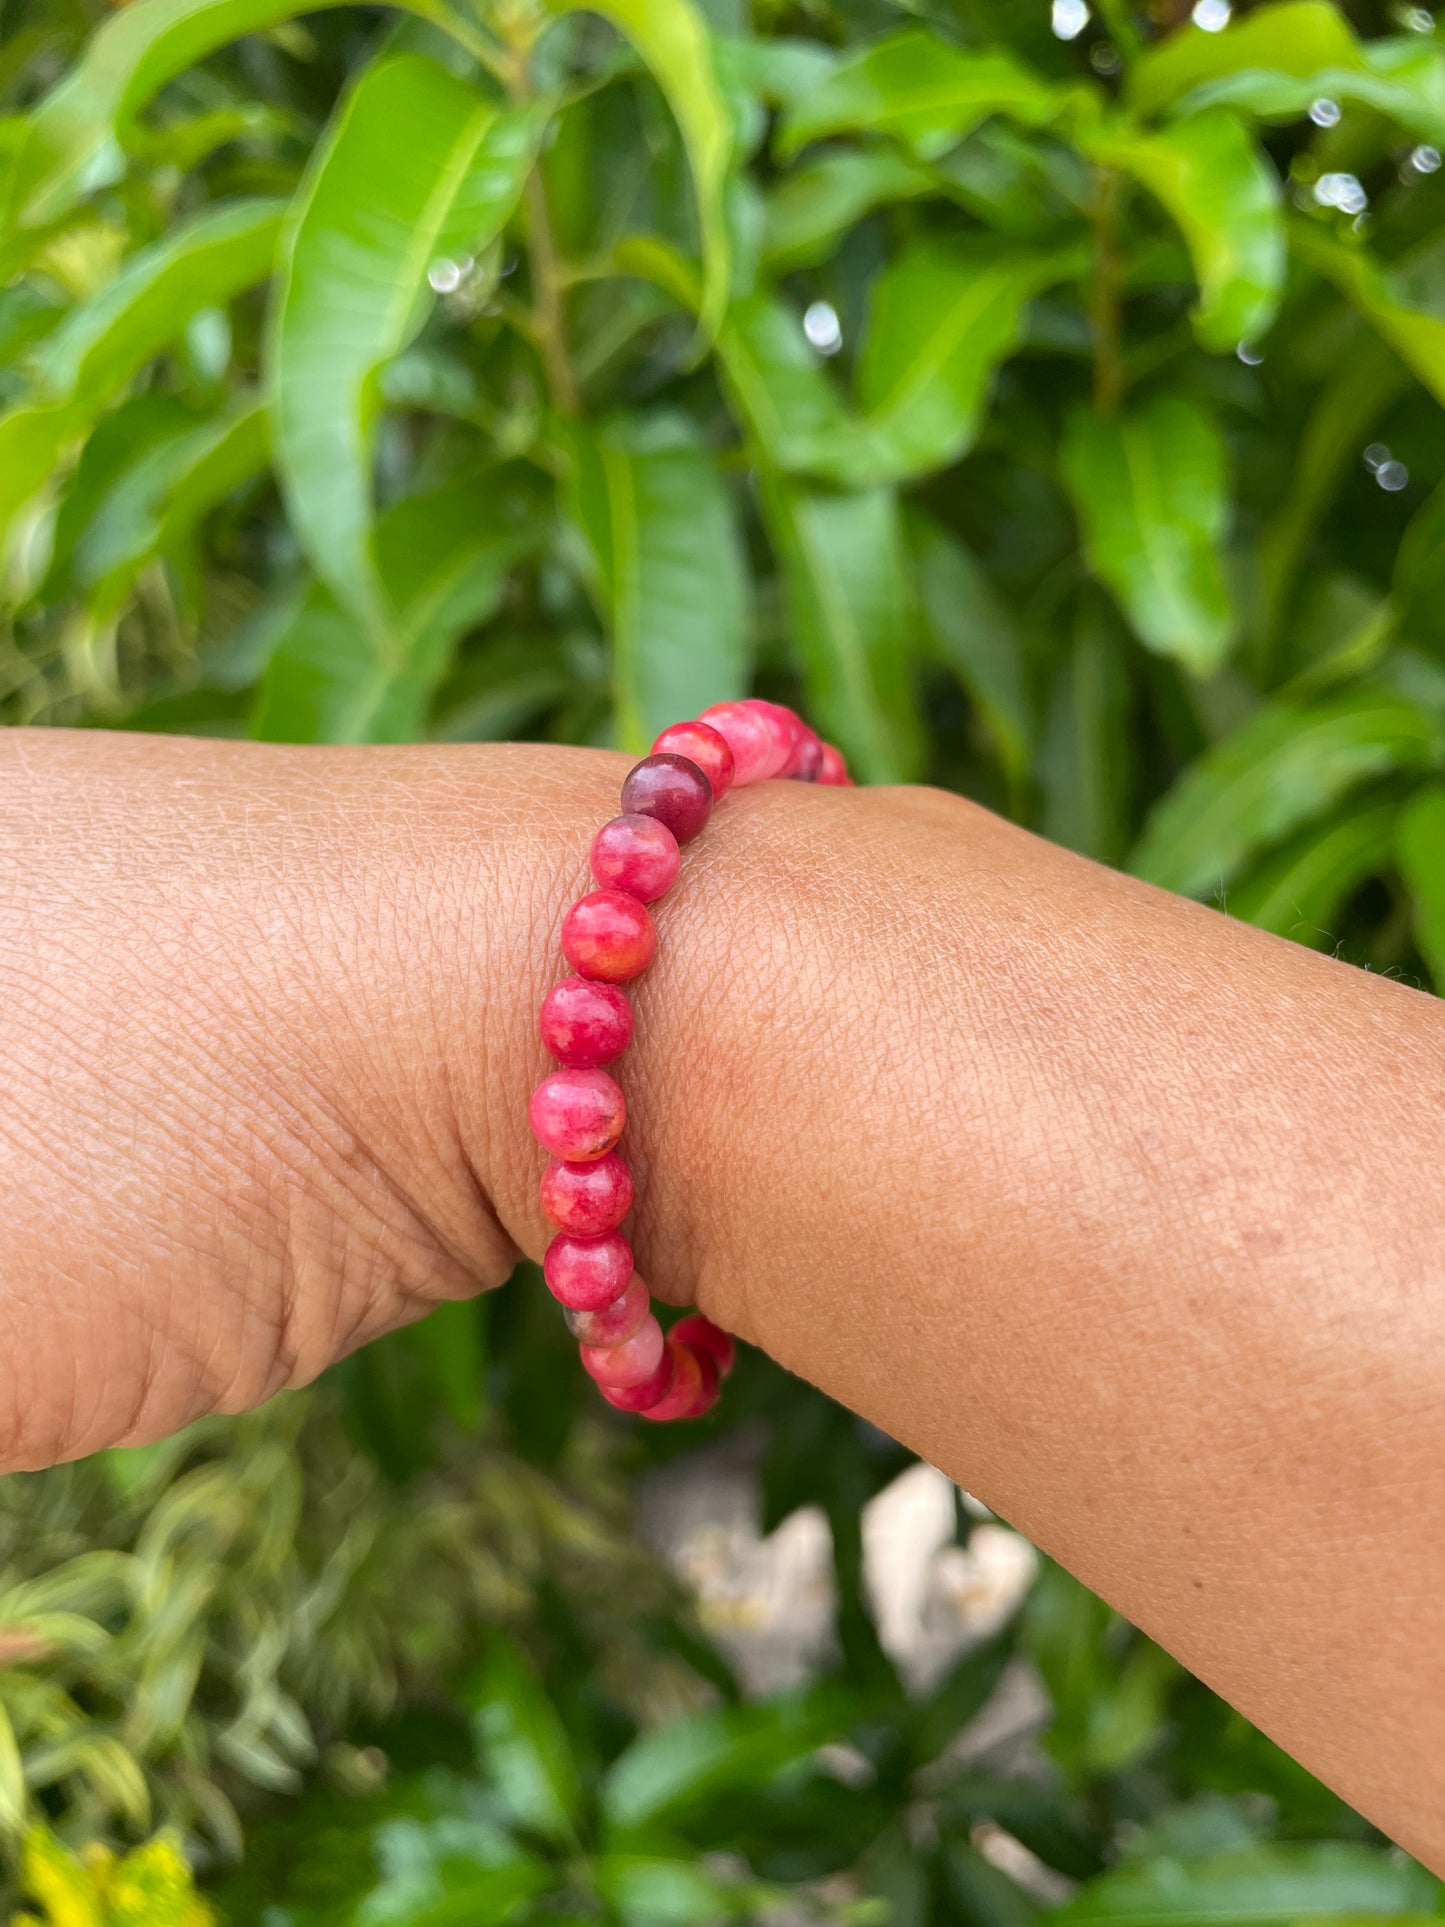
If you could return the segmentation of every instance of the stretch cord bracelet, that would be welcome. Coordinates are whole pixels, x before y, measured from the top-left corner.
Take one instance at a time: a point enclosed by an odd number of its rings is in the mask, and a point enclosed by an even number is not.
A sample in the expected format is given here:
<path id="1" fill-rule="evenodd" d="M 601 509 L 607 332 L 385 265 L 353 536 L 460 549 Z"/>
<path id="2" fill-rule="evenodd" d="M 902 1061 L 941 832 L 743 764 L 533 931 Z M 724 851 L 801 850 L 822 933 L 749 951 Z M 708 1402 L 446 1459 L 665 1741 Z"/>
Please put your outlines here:
<path id="1" fill-rule="evenodd" d="M 699 1417 L 710 1409 L 734 1360 L 733 1339 L 700 1313 L 688 1315 L 663 1334 L 621 1225 L 634 1199 L 631 1173 L 616 1150 L 627 1117 L 623 1091 L 605 1069 L 627 1046 L 634 1026 L 631 1005 L 618 986 L 640 975 L 655 953 L 656 931 L 647 906 L 662 896 L 678 875 L 680 846 L 696 836 L 728 789 L 775 777 L 841 786 L 851 784 L 842 755 L 786 708 L 759 698 L 715 704 L 697 720 L 670 725 L 625 778 L 621 813 L 603 826 L 591 844 L 590 867 L 599 887 L 572 905 L 563 921 L 560 944 L 572 972 L 544 1000 L 540 1014 L 541 1041 L 559 1064 L 533 1091 L 529 1109 L 532 1131 L 551 1158 L 539 1186 L 543 1213 L 558 1230 L 544 1254 L 544 1277 L 580 1346 L 582 1363 L 610 1405 L 658 1421 Z"/>

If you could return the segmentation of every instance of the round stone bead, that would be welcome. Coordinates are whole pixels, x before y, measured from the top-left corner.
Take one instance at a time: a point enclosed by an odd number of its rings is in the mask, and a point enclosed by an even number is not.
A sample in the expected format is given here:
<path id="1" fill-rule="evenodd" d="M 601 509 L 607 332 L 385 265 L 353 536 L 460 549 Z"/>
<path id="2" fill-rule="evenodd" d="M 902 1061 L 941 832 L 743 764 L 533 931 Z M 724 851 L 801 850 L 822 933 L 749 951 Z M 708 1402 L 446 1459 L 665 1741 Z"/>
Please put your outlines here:
<path id="1" fill-rule="evenodd" d="M 610 1386 L 627 1387 L 644 1383 L 654 1376 L 664 1356 L 665 1344 L 663 1331 L 650 1311 L 635 1333 L 623 1342 L 608 1346 L 581 1345 L 579 1349 L 584 1368 L 596 1382 Z"/>
<path id="2" fill-rule="evenodd" d="M 542 1210 L 552 1224 L 564 1231 L 583 1236 L 597 1236 L 616 1228 L 630 1210 L 633 1198 L 633 1184 L 627 1164 L 614 1152 L 609 1152 L 597 1160 L 583 1163 L 554 1161 L 544 1171 L 539 1188 Z"/>
<path id="3" fill-rule="evenodd" d="M 604 824 L 593 840 L 590 859 L 592 873 L 600 885 L 628 893 L 648 904 L 663 895 L 677 877 L 680 854 L 677 840 L 664 821 L 646 814 L 623 814 Z"/>
<path id="4" fill-rule="evenodd" d="M 560 941 L 566 959 L 579 976 L 613 984 L 637 977 L 652 958 L 656 945 L 656 932 L 648 910 L 637 897 L 616 889 L 599 889 L 578 900 L 565 914 Z"/>
<path id="5" fill-rule="evenodd" d="M 660 734 L 652 746 L 653 753 L 670 753 L 682 756 L 702 769 L 708 779 L 715 802 L 720 801 L 734 781 L 734 759 L 726 738 L 704 721 L 688 721 L 671 725 Z"/>
<path id="6" fill-rule="evenodd" d="M 648 756 L 633 767 L 624 783 L 621 798 L 624 811 L 651 817 L 666 825 L 680 845 L 689 841 L 704 827 L 712 808 L 713 791 L 702 768 L 686 757 L 669 752 Z"/>
<path id="7" fill-rule="evenodd" d="M 774 733 L 766 717 L 755 710 L 745 701 L 717 703 L 704 711 L 699 719 L 724 736 L 734 757 L 734 786 L 743 786 L 760 780 L 775 752 Z"/>
<path id="8" fill-rule="evenodd" d="M 596 1311 L 566 1310 L 565 1321 L 570 1332 L 581 1344 L 593 1347 L 605 1347 L 623 1343 L 637 1332 L 650 1314 L 650 1296 L 641 1275 L 634 1271 L 622 1293 L 609 1304 Z"/>
<path id="9" fill-rule="evenodd" d="M 669 1336 L 674 1342 L 688 1346 L 701 1358 L 711 1361 L 721 1377 L 726 1377 L 733 1367 L 736 1353 L 735 1341 L 702 1313 L 692 1313 L 677 1322 L 671 1329 Z"/>
<path id="10" fill-rule="evenodd" d="M 674 1371 L 672 1382 L 665 1394 L 646 1410 L 646 1417 L 660 1422 L 687 1417 L 703 1391 L 702 1369 L 697 1355 L 688 1347 L 669 1342 L 667 1349 L 673 1361 Z"/>
<path id="11" fill-rule="evenodd" d="M 794 772 L 794 779 L 809 782 L 818 782 L 823 762 L 823 744 L 814 732 L 804 724 L 804 740 L 797 767 Z"/>
<path id="12" fill-rule="evenodd" d="M 783 706 L 761 698 L 745 698 L 746 706 L 764 718 L 772 738 L 772 752 L 764 768 L 763 778 L 790 778 L 801 744 L 801 726 L 794 714 Z"/>
<path id="13" fill-rule="evenodd" d="M 600 1158 L 613 1149 L 623 1133 L 626 1115 L 625 1099 L 619 1085 L 604 1071 L 597 1069 L 565 1069 L 548 1074 L 534 1090 L 529 1105 L 530 1126 L 539 1143 L 555 1158 L 575 1163 L 586 1163 Z"/>
<path id="14" fill-rule="evenodd" d="M 631 1387 L 624 1387 L 599 1383 L 599 1389 L 607 1402 L 617 1409 L 635 1413 L 644 1412 L 655 1405 L 671 1391 L 675 1374 L 675 1355 L 671 1347 L 665 1347 L 661 1361 L 651 1378 Z"/>
<path id="15" fill-rule="evenodd" d="M 553 1296 L 567 1308 L 583 1311 L 598 1311 L 622 1295 L 634 1271 L 631 1247 L 622 1235 L 615 1231 L 595 1237 L 581 1237 L 562 1232 L 550 1242 L 543 1259 L 544 1279 Z"/>
<path id="16" fill-rule="evenodd" d="M 842 754 L 834 745 L 823 743 L 819 772 L 815 780 L 822 786 L 853 786 Z"/>
<path id="17" fill-rule="evenodd" d="M 687 1347 L 697 1359 L 700 1371 L 701 1383 L 699 1391 L 692 1404 L 682 1416 L 689 1419 L 698 1418 L 705 1415 L 717 1401 L 721 1390 L 722 1374 L 712 1357 L 691 1347 Z"/>
<path id="18" fill-rule="evenodd" d="M 539 1030 L 544 1047 L 566 1067 L 592 1069 L 614 1061 L 630 1041 L 633 1025 L 632 1009 L 625 995 L 610 984 L 591 981 L 575 975 L 562 981 L 549 992 L 540 1009 Z"/>

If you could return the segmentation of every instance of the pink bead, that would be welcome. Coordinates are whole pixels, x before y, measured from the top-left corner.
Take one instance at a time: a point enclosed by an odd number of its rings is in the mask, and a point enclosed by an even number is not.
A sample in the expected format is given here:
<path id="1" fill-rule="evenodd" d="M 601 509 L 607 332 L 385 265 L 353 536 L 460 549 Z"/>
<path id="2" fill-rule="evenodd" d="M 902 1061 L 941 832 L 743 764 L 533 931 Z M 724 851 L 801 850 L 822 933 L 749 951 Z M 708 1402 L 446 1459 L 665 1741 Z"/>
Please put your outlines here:
<path id="1" fill-rule="evenodd" d="M 772 739 L 772 751 L 764 770 L 764 778 L 785 778 L 791 775 L 797 750 L 800 746 L 800 726 L 790 710 L 762 698 L 748 698 L 745 704 L 764 718 Z"/>
<path id="2" fill-rule="evenodd" d="M 672 753 L 686 758 L 702 769 L 710 784 L 715 802 L 720 801 L 734 781 L 734 758 L 726 739 L 706 722 L 689 721 L 671 725 L 661 733 L 652 746 L 653 753 Z"/>
<path id="3" fill-rule="evenodd" d="M 650 1311 L 638 1330 L 622 1343 L 609 1346 L 591 1346 L 584 1343 L 579 1349 L 584 1368 L 598 1383 L 623 1388 L 644 1383 L 654 1376 L 664 1356 L 665 1342 L 661 1327 Z"/>
<path id="4" fill-rule="evenodd" d="M 793 772 L 795 780 L 817 783 L 822 768 L 824 753 L 822 742 L 813 731 L 804 724 L 804 739 L 797 769 Z"/>
<path id="5" fill-rule="evenodd" d="M 711 1360 L 721 1377 L 726 1377 L 733 1367 L 736 1353 L 735 1343 L 731 1336 L 701 1313 L 693 1313 L 680 1320 L 670 1329 L 671 1339 L 692 1349 L 703 1359 Z"/>
<path id="6" fill-rule="evenodd" d="M 655 953 L 656 930 L 646 907 L 636 897 L 614 889 L 599 889 L 574 903 L 564 919 L 561 936 L 562 950 L 572 968 L 583 977 L 610 983 L 626 981 L 640 974 Z"/>
<path id="7" fill-rule="evenodd" d="M 633 1025 L 632 1009 L 625 995 L 611 985 L 573 976 L 557 984 L 542 1003 L 538 1027 L 544 1047 L 566 1067 L 592 1069 L 612 1062 L 630 1042 Z"/>
<path id="8" fill-rule="evenodd" d="M 624 782 L 621 795 L 623 810 L 656 818 L 670 829 L 679 844 L 689 842 L 705 825 L 713 804 L 712 788 L 702 769 L 688 758 L 671 753 L 652 754 L 635 765 Z"/>
<path id="9" fill-rule="evenodd" d="M 774 733 L 766 717 L 753 710 L 747 702 L 726 702 L 711 706 L 698 718 L 724 737 L 734 757 L 734 785 L 740 787 L 760 780 L 775 751 Z"/>
<path id="10" fill-rule="evenodd" d="M 677 840 L 665 823 L 649 815 L 625 814 L 612 819 L 601 828 L 593 841 L 590 858 L 592 873 L 600 885 L 623 891 L 648 904 L 664 894 L 676 878 L 680 855 Z"/>
<path id="11" fill-rule="evenodd" d="M 665 1347 L 662 1359 L 652 1377 L 638 1385 L 627 1387 L 600 1384 L 599 1389 L 609 1404 L 618 1409 L 635 1413 L 647 1411 L 668 1395 L 672 1388 L 675 1376 L 675 1354 L 671 1347 Z"/>
<path id="12" fill-rule="evenodd" d="M 682 1416 L 691 1419 L 702 1417 L 715 1405 L 720 1394 L 723 1374 L 712 1357 L 699 1351 L 695 1347 L 687 1346 L 697 1360 L 700 1369 L 701 1383 L 699 1391 L 693 1402 Z"/>
<path id="13" fill-rule="evenodd" d="M 550 1242 L 543 1259 L 544 1278 L 550 1292 L 565 1306 L 574 1310 L 597 1311 L 610 1304 L 623 1293 L 634 1269 L 630 1244 L 621 1234 L 615 1231 L 597 1237 L 581 1237 L 562 1232 Z"/>
<path id="14" fill-rule="evenodd" d="M 702 1368 L 698 1357 L 690 1348 L 669 1342 L 667 1349 L 673 1360 L 674 1376 L 668 1391 L 646 1411 L 647 1418 L 660 1422 L 687 1417 L 704 1391 Z"/>
<path id="15" fill-rule="evenodd" d="M 571 1334 L 582 1344 L 593 1347 L 613 1346 L 624 1342 L 636 1333 L 650 1313 L 650 1295 L 640 1275 L 634 1271 L 622 1293 L 609 1304 L 596 1311 L 566 1310 L 565 1320 Z"/>
<path id="16" fill-rule="evenodd" d="M 627 1112 L 622 1090 L 605 1071 L 594 1069 L 565 1069 L 548 1074 L 534 1090 L 529 1105 L 530 1126 L 542 1147 L 555 1157 L 570 1162 L 592 1162 L 612 1150 L 622 1134 Z"/>
<path id="17" fill-rule="evenodd" d="M 834 745 L 823 743 L 822 748 L 822 757 L 818 775 L 815 780 L 822 786 L 852 786 L 852 780 L 847 771 L 846 764 L 841 752 Z"/>
<path id="18" fill-rule="evenodd" d="M 554 1161 L 544 1171 L 539 1188 L 543 1213 L 558 1229 L 584 1236 L 596 1236 L 616 1228 L 631 1209 L 634 1187 L 627 1165 L 612 1151 L 597 1160 L 583 1163 Z"/>

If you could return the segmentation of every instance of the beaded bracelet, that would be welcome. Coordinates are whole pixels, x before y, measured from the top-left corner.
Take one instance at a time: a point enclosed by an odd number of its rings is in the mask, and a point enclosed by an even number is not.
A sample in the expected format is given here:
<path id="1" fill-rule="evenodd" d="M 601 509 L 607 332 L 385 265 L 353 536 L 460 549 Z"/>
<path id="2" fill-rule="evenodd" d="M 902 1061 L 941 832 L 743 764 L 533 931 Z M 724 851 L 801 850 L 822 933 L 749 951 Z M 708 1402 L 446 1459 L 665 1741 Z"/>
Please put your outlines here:
<path id="1" fill-rule="evenodd" d="M 631 1005 L 617 986 L 639 975 L 654 955 L 657 934 L 647 906 L 663 895 L 678 874 L 680 846 L 696 836 L 728 789 L 775 777 L 842 786 L 851 783 L 842 755 L 785 707 L 756 698 L 713 705 L 698 720 L 670 725 L 626 778 L 621 791 L 622 813 L 604 825 L 591 845 L 590 868 L 599 887 L 572 905 L 563 921 L 560 943 L 571 971 L 545 998 L 540 1013 L 541 1040 L 562 1067 L 542 1079 L 529 1102 L 531 1129 L 551 1158 L 539 1187 L 543 1212 L 557 1230 L 544 1256 L 544 1278 L 579 1343 L 583 1365 L 611 1406 L 659 1421 L 699 1417 L 711 1408 L 734 1359 L 733 1340 L 701 1314 L 692 1313 L 663 1334 L 621 1224 L 633 1202 L 633 1178 L 616 1151 L 627 1118 L 623 1092 L 605 1069 L 628 1045 L 633 1025 Z"/>

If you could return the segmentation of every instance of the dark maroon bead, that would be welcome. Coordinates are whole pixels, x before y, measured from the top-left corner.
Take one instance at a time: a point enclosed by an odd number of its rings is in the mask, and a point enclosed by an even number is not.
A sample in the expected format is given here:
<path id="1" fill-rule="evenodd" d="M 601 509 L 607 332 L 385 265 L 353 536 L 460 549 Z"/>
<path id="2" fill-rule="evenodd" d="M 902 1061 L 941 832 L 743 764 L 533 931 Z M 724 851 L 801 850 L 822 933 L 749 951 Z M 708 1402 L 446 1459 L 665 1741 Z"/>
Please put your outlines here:
<path id="1" fill-rule="evenodd" d="M 621 797 L 623 812 L 651 817 L 667 826 L 679 844 L 686 843 L 704 827 L 712 808 L 713 794 L 708 778 L 698 765 L 682 755 L 665 752 L 648 756 L 634 766 L 623 785 Z"/>

